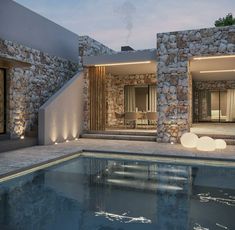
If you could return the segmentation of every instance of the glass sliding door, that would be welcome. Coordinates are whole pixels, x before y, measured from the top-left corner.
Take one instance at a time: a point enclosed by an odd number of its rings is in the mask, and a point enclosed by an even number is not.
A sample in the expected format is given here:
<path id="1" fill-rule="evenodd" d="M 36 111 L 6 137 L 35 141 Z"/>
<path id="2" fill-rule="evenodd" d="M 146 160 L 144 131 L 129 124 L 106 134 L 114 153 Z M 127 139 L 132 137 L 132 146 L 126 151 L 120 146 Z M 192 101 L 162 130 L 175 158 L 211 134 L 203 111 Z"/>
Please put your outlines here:
<path id="1" fill-rule="evenodd" d="M 137 86 L 126 85 L 124 89 L 125 102 L 125 112 L 156 112 L 156 108 L 157 104 L 156 100 L 157 100 L 156 90 L 156 86 L 155 85 L 151 85 Z"/>
<path id="2" fill-rule="evenodd" d="M 2 69 L 0 69 L 0 134 L 6 133 L 5 132 L 5 77 L 4 70 Z"/>
<path id="3" fill-rule="evenodd" d="M 198 101 L 197 109 L 198 113 L 197 115 L 198 119 L 196 119 L 200 122 L 235 122 L 235 90 L 231 89 L 227 90 L 220 91 L 216 90 L 202 90 L 198 92 L 198 97 L 197 101 Z"/>

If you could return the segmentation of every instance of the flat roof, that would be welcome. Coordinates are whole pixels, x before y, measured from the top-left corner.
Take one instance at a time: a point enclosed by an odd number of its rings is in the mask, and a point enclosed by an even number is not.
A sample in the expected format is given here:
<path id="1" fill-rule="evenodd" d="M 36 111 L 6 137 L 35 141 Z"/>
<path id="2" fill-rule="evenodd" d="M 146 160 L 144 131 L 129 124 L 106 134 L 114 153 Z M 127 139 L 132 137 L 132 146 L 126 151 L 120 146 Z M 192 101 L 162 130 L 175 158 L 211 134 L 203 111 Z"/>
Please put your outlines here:
<path id="1" fill-rule="evenodd" d="M 146 50 L 130 51 L 125 51 L 117 53 L 111 54 L 100 55 L 94 56 L 84 56 L 83 61 L 83 65 L 86 66 L 104 65 L 111 64 L 118 64 L 119 62 L 120 66 L 122 63 L 139 62 L 156 61 L 156 50 L 154 49 L 150 50 Z"/>

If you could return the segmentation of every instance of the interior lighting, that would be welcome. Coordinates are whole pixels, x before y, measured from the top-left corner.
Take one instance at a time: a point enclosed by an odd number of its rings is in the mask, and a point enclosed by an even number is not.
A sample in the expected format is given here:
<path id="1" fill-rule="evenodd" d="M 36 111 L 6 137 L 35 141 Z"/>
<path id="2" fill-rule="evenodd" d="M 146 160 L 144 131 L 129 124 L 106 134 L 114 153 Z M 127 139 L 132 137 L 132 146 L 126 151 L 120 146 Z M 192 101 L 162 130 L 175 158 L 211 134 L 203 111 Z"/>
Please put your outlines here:
<path id="1" fill-rule="evenodd" d="M 24 135 L 21 135 L 20 138 L 22 140 L 25 138 Z"/>
<path id="2" fill-rule="evenodd" d="M 123 62 L 117 63 L 103 64 L 96 64 L 95 67 L 104 66 L 114 66 L 127 65 L 142 64 L 149 64 L 152 62 L 150 61 L 140 61 L 138 62 Z"/>
<path id="3" fill-rule="evenodd" d="M 232 58 L 234 58 L 235 56 L 235 55 L 225 55 L 227 56 L 223 55 L 224 56 L 220 55 L 222 56 L 215 56 L 201 57 L 194 57 L 193 60 L 204 60 L 217 59 Z"/>
<path id="4" fill-rule="evenodd" d="M 235 72 L 235 69 L 230 69 L 226 70 L 211 70 L 201 71 L 199 72 L 203 74 L 204 73 L 222 73 Z"/>

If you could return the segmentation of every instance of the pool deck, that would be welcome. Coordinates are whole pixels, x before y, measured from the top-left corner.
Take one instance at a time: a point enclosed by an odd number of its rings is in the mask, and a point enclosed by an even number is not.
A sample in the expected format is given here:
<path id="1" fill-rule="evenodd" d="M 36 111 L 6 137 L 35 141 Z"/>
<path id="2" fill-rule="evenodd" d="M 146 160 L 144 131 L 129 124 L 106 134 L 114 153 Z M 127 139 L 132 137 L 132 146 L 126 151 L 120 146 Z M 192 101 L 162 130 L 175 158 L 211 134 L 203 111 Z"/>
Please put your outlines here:
<path id="1" fill-rule="evenodd" d="M 213 152 L 201 152 L 194 149 L 188 149 L 184 148 L 179 144 L 174 144 L 174 145 L 162 143 L 134 141 L 112 140 L 84 139 L 80 139 L 76 141 L 71 141 L 67 143 L 61 143 L 57 145 L 43 146 L 35 146 L 13 151 L 0 153 L 0 177 L 9 173 L 39 164 L 45 163 L 51 160 L 66 156 L 79 152 L 83 150 L 90 151 L 111 151 L 123 153 L 148 155 L 159 156 L 166 155 L 164 156 L 199 158 L 208 158 L 212 160 L 216 159 L 220 160 L 233 161 L 235 162 L 235 146 L 228 146 L 226 150 L 217 150 Z"/>

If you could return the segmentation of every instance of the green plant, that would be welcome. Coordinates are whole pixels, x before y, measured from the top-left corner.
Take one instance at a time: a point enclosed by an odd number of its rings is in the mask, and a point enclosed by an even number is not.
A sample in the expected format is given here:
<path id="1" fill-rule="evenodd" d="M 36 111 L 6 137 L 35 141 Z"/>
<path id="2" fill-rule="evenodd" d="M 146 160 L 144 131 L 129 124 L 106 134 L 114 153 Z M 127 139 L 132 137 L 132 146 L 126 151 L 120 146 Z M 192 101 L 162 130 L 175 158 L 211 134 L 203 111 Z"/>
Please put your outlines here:
<path id="1" fill-rule="evenodd" d="M 215 21 L 214 25 L 217 27 L 226 26 L 235 25 L 235 19 L 231 13 L 228 14 L 224 17 L 223 18 L 219 18 L 219 19 Z"/>

